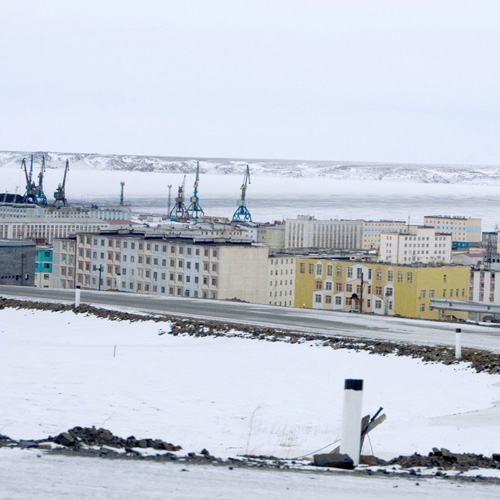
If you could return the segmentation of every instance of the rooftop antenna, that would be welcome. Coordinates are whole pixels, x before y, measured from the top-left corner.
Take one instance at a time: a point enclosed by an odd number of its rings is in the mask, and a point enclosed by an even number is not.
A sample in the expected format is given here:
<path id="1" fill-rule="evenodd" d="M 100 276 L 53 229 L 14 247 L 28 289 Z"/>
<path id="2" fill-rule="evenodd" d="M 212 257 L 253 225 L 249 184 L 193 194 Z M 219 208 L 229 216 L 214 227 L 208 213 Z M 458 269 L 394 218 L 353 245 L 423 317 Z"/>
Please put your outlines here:
<path id="1" fill-rule="evenodd" d="M 124 206 L 124 190 L 125 182 L 123 181 L 120 182 L 121 187 L 120 198 L 120 206 Z"/>
<path id="2" fill-rule="evenodd" d="M 168 209 L 167 213 L 170 214 L 171 208 L 171 191 L 172 185 L 168 185 Z"/>
<path id="3" fill-rule="evenodd" d="M 246 192 L 248 184 L 250 184 L 250 174 L 249 165 L 247 164 L 245 172 L 244 177 L 243 183 L 240 188 L 241 190 L 241 196 L 237 203 L 238 207 L 234 213 L 232 218 L 232 222 L 252 222 L 252 218 L 250 213 L 246 206 Z"/>
<path id="4" fill-rule="evenodd" d="M 199 177 L 199 161 L 197 161 L 196 177 L 194 185 L 194 194 L 190 199 L 191 203 L 187 209 L 193 219 L 197 219 L 201 216 L 204 215 L 204 211 L 199 203 L 199 199 L 197 189 L 198 191 Z"/>

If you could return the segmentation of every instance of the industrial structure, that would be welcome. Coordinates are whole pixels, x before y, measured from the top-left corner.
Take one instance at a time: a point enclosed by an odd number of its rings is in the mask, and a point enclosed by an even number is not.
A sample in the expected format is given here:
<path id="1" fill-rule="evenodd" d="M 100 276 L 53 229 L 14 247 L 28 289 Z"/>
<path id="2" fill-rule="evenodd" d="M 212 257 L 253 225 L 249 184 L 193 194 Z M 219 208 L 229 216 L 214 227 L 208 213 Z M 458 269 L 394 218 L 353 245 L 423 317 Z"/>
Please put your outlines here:
<path id="1" fill-rule="evenodd" d="M 67 175 L 69 168 L 69 160 L 66 160 L 66 162 L 63 179 L 62 183 L 59 184 L 54 194 L 55 201 L 53 206 L 62 206 L 66 207 L 68 203 L 67 202 L 65 191 L 65 187 Z"/>
<path id="2" fill-rule="evenodd" d="M 198 192 L 199 176 L 199 160 L 197 162 L 196 176 L 194 186 L 194 194 L 190 199 L 191 203 L 187 209 L 192 219 L 197 219 L 205 214 L 199 202 Z"/>
<path id="3" fill-rule="evenodd" d="M 178 186 L 178 194 L 175 199 L 175 203 L 171 210 L 169 214 L 170 219 L 175 221 L 185 219 L 188 217 L 188 212 L 185 205 L 185 195 L 184 193 L 186 176 L 184 176 L 182 184 Z"/>
<path id="4" fill-rule="evenodd" d="M 249 165 L 247 165 L 244 177 L 243 183 L 240 188 L 241 190 L 241 196 L 237 203 L 238 207 L 234 213 L 232 218 L 232 222 L 252 222 L 252 218 L 250 213 L 246 205 L 246 193 L 248 184 L 250 184 L 250 172 Z"/>

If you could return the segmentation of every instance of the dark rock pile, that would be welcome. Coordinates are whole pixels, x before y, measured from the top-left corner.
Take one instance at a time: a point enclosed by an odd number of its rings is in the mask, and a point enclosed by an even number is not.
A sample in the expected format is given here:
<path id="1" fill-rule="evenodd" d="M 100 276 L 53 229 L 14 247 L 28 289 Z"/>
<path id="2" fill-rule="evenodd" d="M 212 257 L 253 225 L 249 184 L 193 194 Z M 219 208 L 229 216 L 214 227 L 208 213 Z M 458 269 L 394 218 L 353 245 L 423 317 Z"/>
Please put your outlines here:
<path id="1" fill-rule="evenodd" d="M 45 441 L 51 441 L 64 446 L 79 446 L 83 444 L 90 446 L 106 446 L 114 448 L 151 448 L 156 450 L 175 451 L 181 450 L 182 446 L 177 446 L 159 439 L 137 439 L 133 436 L 124 439 L 114 435 L 109 430 L 101 428 L 97 429 L 94 427 L 75 427 L 65 432 L 64 432 L 55 437 L 50 437 Z"/>
<path id="2" fill-rule="evenodd" d="M 433 451 L 426 456 L 415 453 L 414 455 L 408 456 L 400 456 L 387 462 L 388 465 L 398 465 L 405 469 L 426 468 L 437 468 L 441 470 L 454 470 L 465 471 L 476 468 L 493 469 L 500 469 L 500 454 L 494 454 L 490 457 L 486 457 L 482 454 L 462 453 L 453 453 L 446 449 L 433 448 Z"/>

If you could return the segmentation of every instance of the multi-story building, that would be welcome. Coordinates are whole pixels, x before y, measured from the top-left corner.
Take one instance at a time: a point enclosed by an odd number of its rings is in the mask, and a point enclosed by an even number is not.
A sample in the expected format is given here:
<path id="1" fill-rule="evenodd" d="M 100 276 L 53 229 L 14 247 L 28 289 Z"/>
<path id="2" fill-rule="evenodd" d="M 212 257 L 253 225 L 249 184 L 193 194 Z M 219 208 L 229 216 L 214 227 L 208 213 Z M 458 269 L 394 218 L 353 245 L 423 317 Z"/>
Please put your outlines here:
<path id="1" fill-rule="evenodd" d="M 61 251 L 66 241 L 66 248 L 75 242 L 75 285 L 83 288 L 125 291 L 148 294 L 214 299 L 236 299 L 254 303 L 268 303 L 268 247 L 247 242 L 235 242 L 225 238 L 160 236 L 150 233 L 127 231 L 77 234 L 76 240 L 62 240 L 54 248 L 54 266 L 59 269 L 63 267 Z M 64 287 L 63 272 L 54 273 L 54 287 Z"/>
<path id="2" fill-rule="evenodd" d="M 387 232 L 396 233 L 403 232 L 408 229 L 408 224 L 402 221 L 379 220 L 381 221 L 363 221 L 362 238 L 362 250 L 374 250 L 379 251 L 380 245 L 380 238 L 381 234 Z"/>
<path id="3" fill-rule="evenodd" d="M 2 203 L 0 197 L 0 218 L 4 218 L 53 219 L 88 219 L 111 220 L 130 220 L 131 216 L 131 208 L 127 206 L 111 207 L 101 208 L 94 206 L 87 207 L 83 206 L 56 207 L 50 206 L 42 206 L 33 204 L 15 203 Z"/>
<path id="4" fill-rule="evenodd" d="M 71 289 L 75 288 L 75 278 L 76 248 L 76 236 L 72 236 L 64 239 L 54 239 L 53 243 L 52 272 L 52 288 L 60 288 Z"/>
<path id="5" fill-rule="evenodd" d="M 268 298 L 268 304 L 289 307 L 294 307 L 296 257 L 289 254 L 271 254 L 268 260 L 269 277 Z"/>
<path id="6" fill-rule="evenodd" d="M 35 286 L 43 288 L 52 288 L 53 256 L 53 252 L 52 247 L 46 246 L 37 247 L 37 251 L 35 267 Z"/>
<path id="7" fill-rule="evenodd" d="M 0 240 L 0 284 L 9 285 L 30 286 L 34 286 L 35 274 L 35 264 L 37 251 L 36 246 L 32 241 L 22 241 Z"/>
<path id="8" fill-rule="evenodd" d="M 345 261 L 316 258 L 298 257 L 296 263 L 295 307 L 299 307 L 339 311 L 351 311 L 414 318 L 439 319 L 438 311 L 431 308 L 430 301 L 434 298 L 454 298 L 460 300 L 467 300 L 469 285 L 469 266 L 431 266 L 399 265 Z M 457 316 L 466 318 L 466 313 L 458 312 Z"/>
<path id="9" fill-rule="evenodd" d="M 439 232 L 450 233 L 452 237 L 452 243 L 461 246 L 466 246 L 471 243 L 480 243 L 482 239 L 482 228 L 481 230 L 482 220 L 479 218 L 469 218 L 458 216 L 424 216 L 424 226 L 434 226 Z"/>
<path id="10" fill-rule="evenodd" d="M 380 236 L 380 247 L 379 256 L 381 261 L 395 264 L 434 263 L 450 264 L 452 243 L 450 234 L 437 232 L 434 227 L 414 226 L 407 232 L 400 232 L 382 233 Z"/>
<path id="11" fill-rule="evenodd" d="M 473 302 L 500 305 L 500 275 L 500 271 L 481 269 L 472 269 L 471 272 L 470 277 L 469 300 Z"/>
<path id="12" fill-rule="evenodd" d="M 303 249 L 307 248 L 326 249 L 360 249 L 362 245 L 363 220 L 317 220 L 312 216 L 299 215 L 296 219 L 287 219 L 285 222 L 285 248 L 292 249 Z"/>
<path id="13" fill-rule="evenodd" d="M 0 218 L 0 238 L 11 239 L 30 239 L 42 244 L 51 245 L 54 238 L 64 238 L 72 234 L 80 232 L 99 231 L 97 230 L 109 227 L 108 222 L 97 219 L 89 218 L 80 219 L 76 218 L 65 219 L 61 218 L 12 218 L 12 219 Z"/>

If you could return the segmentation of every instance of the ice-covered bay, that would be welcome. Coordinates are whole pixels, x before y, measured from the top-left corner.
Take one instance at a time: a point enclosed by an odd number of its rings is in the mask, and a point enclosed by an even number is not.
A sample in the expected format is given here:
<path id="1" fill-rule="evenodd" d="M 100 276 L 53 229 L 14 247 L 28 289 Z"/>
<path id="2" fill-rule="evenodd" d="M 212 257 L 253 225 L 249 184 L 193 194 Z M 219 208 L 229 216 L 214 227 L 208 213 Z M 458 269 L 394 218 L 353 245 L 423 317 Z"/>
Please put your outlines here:
<path id="1" fill-rule="evenodd" d="M 479 185 L 345 179 L 335 179 L 327 177 L 298 178 L 261 176 L 252 176 L 247 193 L 247 204 L 255 221 L 271 221 L 295 217 L 300 214 L 313 215 L 318 219 L 345 218 L 409 220 L 413 223 L 422 224 L 424 215 L 455 215 L 483 218 L 483 230 L 493 230 L 496 224 L 500 224 L 500 193 L 496 185 Z M 125 199 L 136 212 L 166 214 L 168 202 L 168 185 L 172 185 L 172 203 L 177 193 L 177 186 L 183 182 L 183 174 L 106 170 L 88 170 L 75 168 L 68 173 L 67 194 L 70 203 L 96 203 L 103 206 L 119 204 L 120 182 L 125 182 Z M 199 194 L 202 206 L 208 215 L 231 217 L 236 207 L 243 176 L 213 174 L 200 177 Z M 1 191 L 24 193 L 24 175 L 20 169 L 3 167 L 1 171 Z M 62 171 L 58 169 L 48 169 L 45 178 L 46 193 L 50 202 L 54 190 L 62 179 Z M 193 193 L 194 174 L 186 177 L 186 199 Z"/>

